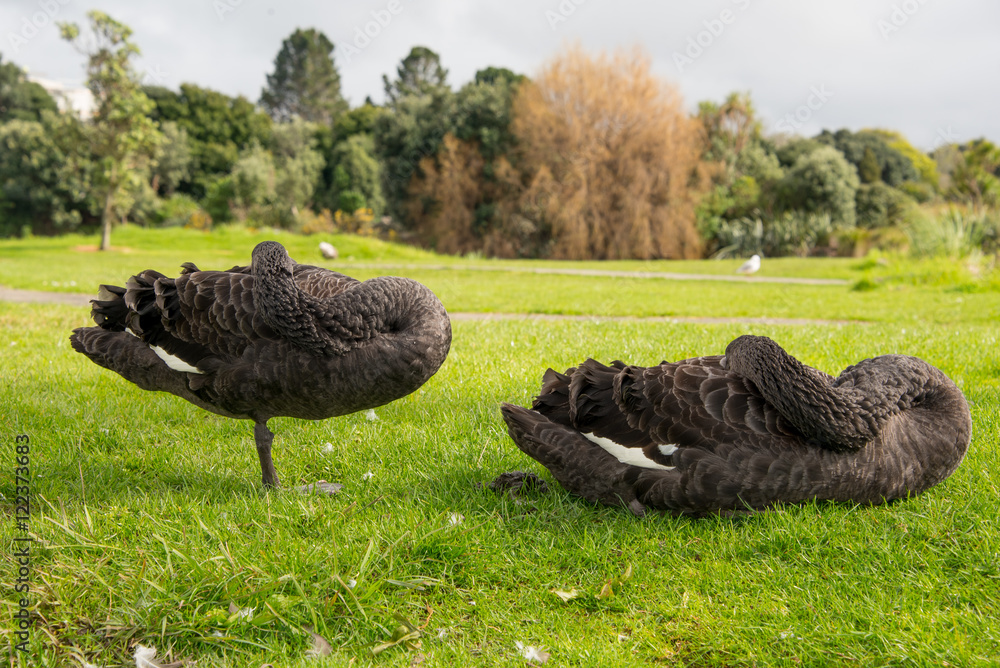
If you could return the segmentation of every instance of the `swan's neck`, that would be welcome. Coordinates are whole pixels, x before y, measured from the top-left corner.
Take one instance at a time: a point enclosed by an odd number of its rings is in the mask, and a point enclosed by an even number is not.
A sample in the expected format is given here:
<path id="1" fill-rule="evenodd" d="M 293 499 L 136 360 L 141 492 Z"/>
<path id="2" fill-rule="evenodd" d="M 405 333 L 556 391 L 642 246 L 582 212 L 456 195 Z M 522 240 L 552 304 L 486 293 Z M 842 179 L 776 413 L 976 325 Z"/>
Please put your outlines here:
<path id="1" fill-rule="evenodd" d="M 282 266 L 268 266 L 261 268 L 255 266 L 253 294 L 256 311 L 277 336 L 303 349 L 316 354 L 326 354 L 331 347 L 331 340 L 318 329 L 313 312 L 315 299 L 302 292 L 296 284 L 290 268 Z"/>
<path id="2" fill-rule="evenodd" d="M 836 379 L 799 362 L 771 341 L 758 339 L 753 345 L 736 345 L 732 355 L 727 351 L 730 367 L 753 383 L 768 402 L 805 436 L 831 450 L 856 450 L 877 437 L 888 420 L 922 399 L 933 380 L 927 370 L 932 368 L 916 359 L 900 356 L 886 356 L 865 361 L 847 369 Z"/>

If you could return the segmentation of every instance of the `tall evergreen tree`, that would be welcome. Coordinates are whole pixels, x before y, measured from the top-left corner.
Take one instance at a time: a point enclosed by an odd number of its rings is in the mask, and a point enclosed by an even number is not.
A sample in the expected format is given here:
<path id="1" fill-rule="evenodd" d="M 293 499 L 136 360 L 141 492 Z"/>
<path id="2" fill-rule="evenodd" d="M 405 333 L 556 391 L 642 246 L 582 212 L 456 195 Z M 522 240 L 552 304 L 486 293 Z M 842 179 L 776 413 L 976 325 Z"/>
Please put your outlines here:
<path id="1" fill-rule="evenodd" d="M 397 77 L 395 81 L 390 82 L 387 76 L 383 75 L 383 82 L 387 100 L 393 106 L 402 98 L 412 95 L 435 95 L 447 89 L 448 85 L 446 80 L 448 71 L 441 66 L 439 55 L 432 50 L 421 46 L 417 46 L 412 48 L 409 54 L 400 64 L 397 69 Z"/>
<path id="2" fill-rule="evenodd" d="M 267 76 L 267 85 L 262 92 L 260 103 L 274 120 L 281 122 L 297 117 L 303 120 L 328 125 L 349 108 L 340 90 L 340 76 L 336 68 L 332 54 L 334 46 L 324 33 L 311 28 L 307 30 L 296 29 L 284 42 L 275 60 L 274 73 Z"/>

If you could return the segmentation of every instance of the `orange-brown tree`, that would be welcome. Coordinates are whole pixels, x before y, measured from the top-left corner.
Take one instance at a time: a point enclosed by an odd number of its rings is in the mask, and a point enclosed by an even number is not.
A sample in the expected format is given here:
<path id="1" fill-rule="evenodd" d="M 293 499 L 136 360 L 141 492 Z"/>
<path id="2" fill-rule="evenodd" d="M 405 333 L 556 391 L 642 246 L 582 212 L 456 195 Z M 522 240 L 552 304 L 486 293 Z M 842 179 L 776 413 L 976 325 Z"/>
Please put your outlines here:
<path id="1" fill-rule="evenodd" d="M 505 202 L 502 227 L 492 234 L 494 242 L 507 243 L 507 249 L 493 248 L 500 254 L 535 249 L 541 254 L 564 259 L 663 258 L 698 258 L 702 243 L 695 229 L 695 204 L 703 180 L 700 156 L 703 141 L 700 124 L 685 113 L 678 90 L 652 74 L 648 57 L 640 49 L 593 56 L 574 46 L 550 62 L 534 80 L 521 86 L 515 99 L 512 128 L 518 143 L 516 164 L 521 176 L 521 191 Z"/>

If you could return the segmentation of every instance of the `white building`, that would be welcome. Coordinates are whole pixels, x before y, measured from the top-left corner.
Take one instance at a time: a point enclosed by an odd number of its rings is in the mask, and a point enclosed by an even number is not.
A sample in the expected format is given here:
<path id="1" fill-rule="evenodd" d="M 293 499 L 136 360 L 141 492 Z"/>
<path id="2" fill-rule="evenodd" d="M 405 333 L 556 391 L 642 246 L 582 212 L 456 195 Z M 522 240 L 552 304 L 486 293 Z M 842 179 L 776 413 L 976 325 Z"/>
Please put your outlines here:
<path id="1" fill-rule="evenodd" d="M 93 115 L 95 108 L 94 97 L 88 88 L 75 85 L 68 85 L 60 82 L 28 74 L 27 79 L 42 86 L 53 98 L 61 112 L 71 110 L 82 118 L 88 118 Z"/>

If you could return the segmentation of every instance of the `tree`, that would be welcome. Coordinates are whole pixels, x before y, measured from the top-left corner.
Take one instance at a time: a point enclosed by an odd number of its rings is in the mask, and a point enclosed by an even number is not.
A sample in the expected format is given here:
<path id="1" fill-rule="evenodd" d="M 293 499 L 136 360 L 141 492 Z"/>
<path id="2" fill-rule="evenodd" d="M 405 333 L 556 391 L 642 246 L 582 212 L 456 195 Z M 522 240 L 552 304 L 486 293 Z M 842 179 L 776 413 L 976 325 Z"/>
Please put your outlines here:
<path id="1" fill-rule="evenodd" d="M 868 184 L 876 183 L 881 181 L 881 169 L 875 153 L 869 145 L 864 148 L 863 156 L 857 167 L 859 176 L 861 183 Z"/>
<path id="2" fill-rule="evenodd" d="M 825 130 L 815 138 L 818 142 L 835 148 L 840 151 L 849 163 L 859 169 L 867 148 L 871 150 L 877 159 L 881 180 L 893 187 L 897 187 L 904 181 L 918 180 L 919 176 L 911 161 L 899 151 L 890 147 L 884 138 L 874 131 L 864 130 L 854 133 L 842 128 L 835 133 Z"/>
<path id="3" fill-rule="evenodd" d="M 449 133 L 443 140 L 439 153 L 422 161 L 420 174 L 411 184 L 407 205 L 409 219 L 414 221 L 424 241 L 439 252 L 456 254 L 479 250 L 483 247 L 482 231 L 476 229 L 476 210 L 482 198 L 483 179 L 482 172 L 484 160 L 474 144 L 461 141 Z"/>
<path id="4" fill-rule="evenodd" d="M 507 153 L 516 142 L 510 129 L 512 114 L 512 103 L 518 87 L 527 78 L 503 68 L 491 67 L 477 72 L 474 81 L 467 84 L 457 93 L 455 100 L 455 134 L 460 140 L 478 142 L 480 152 L 487 161 L 491 161 L 499 156 Z"/>
<path id="5" fill-rule="evenodd" d="M 721 105 L 708 101 L 700 103 L 698 116 L 705 133 L 705 150 L 704 159 L 711 161 L 719 161 L 723 167 L 723 182 L 730 183 L 741 175 L 735 173 L 737 160 L 744 150 L 760 143 L 762 126 L 749 93 L 732 92 Z"/>
<path id="6" fill-rule="evenodd" d="M 334 141 L 342 141 L 353 135 L 361 133 L 369 134 L 373 133 L 377 121 L 380 115 L 387 113 L 384 109 L 367 103 L 361 106 L 346 112 L 337 118 L 333 124 Z"/>
<path id="7" fill-rule="evenodd" d="M 855 198 L 859 183 L 857 171 L 835 147 L 828 146 L 800 156 L 786 174 L 779 187 L 782 209 L 830 215 L 833 227 L 853 227 L 856 222 Z"/>
<path id="8" fill-rule="evenodd" d="M 140 53 L 137 45 L 130 41 L 132 30 L 102 12 L 95 10 L 88 13 L 93 39 L 81 41 L 79 27 L 71 23 L 60 23 L 62 37 L 78 46 L 85 43 L 93 49 L 87 53 L 88 86 L 94 96 L 96 109 L 88 130 L 91 148 L 100 165 L 98 173 L 103 190 L 100 251 L 109 249 L 115 198 L 124 184 L 135 176 L 135 171 L 149 161 L 159 142 L 160 135 L 154 122 L 148 116 L 154 105 L 141 90 L 139 77 L 132 67 L 132 59 Z"/>
<path id="9" fill-rule="evenodd" d="M 506 69 L 490 67 L 476 73 L 475 80 L 464 86 L 455 96 L 453 129 L 444 138 L 436 153 L 421 160 L 416 175 L 409 184 L 406 203 L 407 220 L 412 221 L 424 241 L 441 252 L 460 253 L 483 250 L 500 225 L 501 202 L 518 185 L 507 158 L 517 143 L 511 129 L 513 99 L 518 88 L 527 79 Z M 491 245 L 489 252 L 497 250 Z"/>
<path id="10" fill-rule="evenodd" d="M 1000 206 L 1000 148 L 985 139 L 980 138 L 962 147 L 962 159 L 951 176 L 950 196 L 955 199 L 965 200 L 979 210 L 985 206 L 992 207 Z"/>
<path id="11" fill-rule="evenodd" d="M 862 183 L 859 187 L 855 196 L 856 208 L 856 223 L 859 228 L 874 229 L 900 225 L 904 223 L 908 212 L 913 204 L 913 200 L 902 192 L 880 181 L 868 183 Z"/>
<path id="12" fill-rule="evenodd" d="M 42 112 L 47 110 L 54 112 L 58 111 L 56 103 L 44 88 L 39 84 L 28 81 L 23 70 L 15 64 L 10 62 L 4 63 L 0 53 L 0 123 L 15 119 L 37 121 L 41 120 Z"/>
<path id="13" fill-rule="evenodd" d="M 307 30 L 298 29 L 282 42 L 282 46 L 274 62 L 275 68 L 273 73 L 267 76 L 267 85 L 262 92 L 260 103 L 275 121 L 284 122 L 296 118 L 328 125 L 347 109 L 348 105 L 341 95 L 340 78 L 332 55 L 334 46 L 324 33 L 311 28 Z"/>
<path id="14" fill-rule="evenodd" d="M 374 217 L 380 216 L 385 207 L 385 201 L 381 186 L 381 165 L 374 156 L 374 140 L 368 133 L 356 133 L 341 141 L 335 146 L 331 160 L 335 166 L 333 200 L 337 209 L 349 214 L 361 208 L 372 208 Z"/>
<path id="15" fill-rule="evenodd" d="M 695 228 L 695 204 L 701 187 L 700 168 L 701 135 L 698 121 L 688 118 L 678 91 L 652 75 L 649 58 L 641 52 L 624 52 L 593 57 L 573 47 L 551 61 L 533 81 L 520 85 L 514 104 L 512 128 L 518 144 L 517 157 L 522 190 L 504 200 L 505 213 L 499 218 L 511 227 L 492 231 L 493 242 L 520 238 L 524 245 L 554 257 L 570 259 L 651 258 L 688 258 L 700 256 L 701 241 Z"/>
<path id="16" fill-rule="evenodd" d="M 90 159 L 85 126 L 76 116 L 45 111 L 41 121 L 12 120 L 0 125 L 0 237 L 14 236 L 27 229 L 36 234 L 52 234 L 74 230 L 84 223 L 94 222 L 90 211 L 98 205 L 91 198 L 91 180 L 95 165 Z"/>
<path id="17" fill-rule="evenodd" d="M 161 190 L 166 197 L 172 195 L 182 181 L 188 178 L 192 162 L 192 155 L 187 130 L 181 127 L 175 121 L 167 121 L 161 124 L 161 130 L 163 138 L 156 154 L 152 188 L 157 192 Z"/>
<path id="18" fill-rule="evenodd" d="M 909 160 L 917 172 L 921 181 L 928 184 L 937 190 L 939 186 L 939 178 L 936 163 L 931 156 L 913 146 L 900 132 L 882 129 L 875 129 L 864 131 L 879 137 L 891 148 L 897 151 Z"/>
<path id="19" fill-rule="evenodd" d="M 397 79 L 391 83 L 387 76 L 383 75 L 383 84 L 388 103 L 392 106 L 402 98 L 413 95 L 435 95 L 448 88 L 447 81 L 447 70 L 441 66 L 439 54 L 425 47 L 417 46 L 412 48 L 410 52 L 397 68 Z"/>
<path id="20" fill-rule="evenodd" d="M 795 137 L 778 146 L 776 152 L 780 165 L 785 168 L 792 167 L 797 161 L 801 157 L 826 145 L 814 139 L 810 139 L 799 137 Z"/>
<path id="21" fill-rule="evenodd" d="M 501 83 L 505 83 L 509 85 L 517 85 L 529 79 L 524 75 L 515 73 L 507 68 L 499 68 L 490 66 L 476 72 L 473 83 L 478 84 L 488 84 L 495 85 Z"/>
<path id="22" fill-rule="evenodd" d="M 271 142 L 272 122 L 268 115 L 256 109 L 252 103 L 242 96 L 234 98 L 217 91 L 200 87 L 189 83 L 183 83 L 177 92 L 161 87 L 144 87 L 144 91 L 155 104 L 149 116 L 161 124 L 172 121 L 187 133 L 191 156 L 191 163 L 188 177 L 179 184 L 178 190 L 199 197 L 204 196 L 213 183 L 231 171 L 241 152 L 255 142 L 260 145 L 267 145 Z"/>
<path id="23" fill-rule="evenodd" d="M 252 208 L 273 202 L 276 195 L 277 176 L 272 154 L 255 142 L 242 152 L 234 165 L 231 175 L 232 203 L 238 218 L 245 219 Z"/>
<path id="24" fill-rule="evenodd" d="M 396 100 L 390 113 L 380 114 L 376 120 L 373 132 L 376 154 L 383 165 L 383 188 L 389 213 L 407 226 L 412 227 L 412 222 L 407 215 L 406 200 L 411 179 L 419 176 L 421 160 L 436 155 L 443 138 L 454 130 L 454 95 L 446 88 L 433 95 L 409 95 Z"/>
<path id="25" fill-rule="evenodd" d="M 324 164 L 323 156 L 315 149 L 315 125 L 296 118 L 293 122 L 276 125 L 273 132 L 272 149 L 277 175 L 275 190 L 277 202 L 280 206 L 294 214 L 311 202 Z"/>

